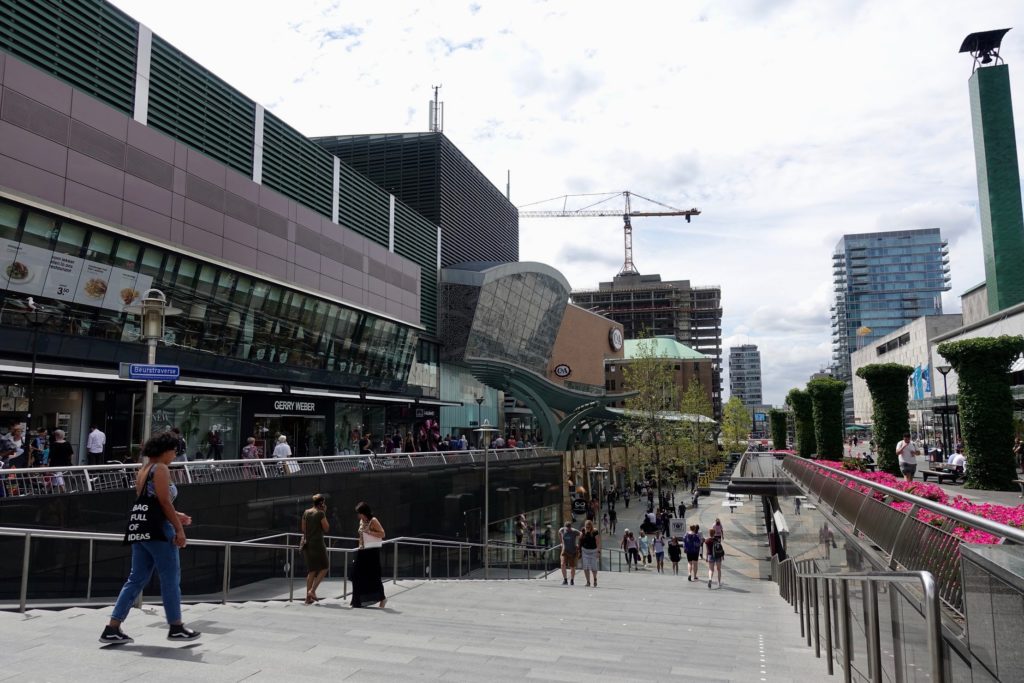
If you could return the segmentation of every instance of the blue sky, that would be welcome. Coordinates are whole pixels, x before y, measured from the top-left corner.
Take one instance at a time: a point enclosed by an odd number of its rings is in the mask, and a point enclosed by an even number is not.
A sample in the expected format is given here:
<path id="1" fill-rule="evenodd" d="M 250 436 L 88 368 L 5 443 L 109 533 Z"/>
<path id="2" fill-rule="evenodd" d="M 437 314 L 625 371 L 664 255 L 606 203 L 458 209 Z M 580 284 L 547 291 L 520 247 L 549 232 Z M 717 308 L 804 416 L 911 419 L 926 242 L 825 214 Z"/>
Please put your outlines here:
<path id="1" fill-rule="evenodd" d="M 634 261 L 641 272 L 722 287 L 725 343 L 756 343 L 762 351 L 765 398 L 775 404 L 830 359 L 831 253 L 842 233 L 938 226 L 950 241 L 953 288 L 944 298 L 946 312 L 959 311 L 959 293 L 983 280 L 973 148 L 967 87 L 972 60 L 956 51 L 968 32 L 1016 26 L 1003 41 L 1017 102 L 1016 127 L 1024 132 L 1024 3 L 999 0 L 982 3 L 904 0 L 883 2 L 734 0 L 718 2 L 278 2 L 113 0 L 118 6 L 307 135 L 426 130 L 431 85 L 442 84 L 446 133 L 499 188 L 511 170 L 512 201 L 518 205 L 564 194 L 630 190 L 672 205 L 701 208 L 703 214 L 688 225 L 680 218 L 637 219 L 634 223 Z M 546 262 L 560 269 L 575 287 L 592 287 L 616 273 L 622 262 L 622 230 L 620 219 L 522 219 L 521 259 Z"/>

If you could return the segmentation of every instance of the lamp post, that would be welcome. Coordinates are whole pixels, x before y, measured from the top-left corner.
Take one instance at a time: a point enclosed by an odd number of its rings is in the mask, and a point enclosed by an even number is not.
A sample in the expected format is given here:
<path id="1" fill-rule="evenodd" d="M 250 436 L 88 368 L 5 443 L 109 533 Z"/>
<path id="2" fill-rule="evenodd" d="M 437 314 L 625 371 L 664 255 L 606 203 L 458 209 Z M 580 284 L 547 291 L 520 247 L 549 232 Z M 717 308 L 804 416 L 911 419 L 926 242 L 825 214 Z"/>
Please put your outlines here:
<path id="1" fill-rule="evenodd" d="M 29 296 L 25 303 L 26 309 L 23 313 L 32 329 L 31 346 L 32 353 L 28 401 L 28 410 L 26 420 L 26 426 L 31 430 L 34 411 L 35 391 L 35 382 L 37 363 L 38 331 L 43 321 L 51 316 L 48 312 L 41 321 L 40 316 L 43 312 L 39 306 L 34 301 L 33 297 Z"/>
<path id="2" fill-rule="evenodd" d="M 138 309 L 142 319 L 141 332 L 141 338 L 147 341 L 148 349 L 147 364 L 156 365 L 156 356 L 157 342 L 164 337 L 164 329 L 165 317 L 168 313 L 167 299 L 163 292 L 157 289 L 150 289 L 144 294 Z M 154 380 L 147 380 L 145 392 L 143 435 L 143 444 L 152 436 L 153 400 L 155 385 Z"/>
<path id="3" fill-rule="evenodd" d="M 943 377 L 944 397 L 945 408 L 942 421 L 944 448 L 943 457 L 948 459 L 950 451 L 949 435 L 947 422 L 949 410 L 947 376 L 952 368 L 948 365 L 941 365 L 936 367 L 936 370 L 941 373 Z"/>
<path id="4" fill-rule="evenodd" d="M 497 429 L 490 426 L 489 423 L 479 423 L 480 427 L 475 431 L 480 434 L 480 438 L 483 442 L 484 468 L 484 505 L 483 526 L 481 538 L 483 545 L 485 579 L 489 578 L 489 558 L 487 545 L 489 537 L 489 461 L 487 447 L 486 432 L 496 432 Z M 482 404 L 483 398 L 477 397 L 478 406 Z"/>
<path id="5" fill-rule="evenodd" d="M 482 426 L 482 421 L 481 417 L 482 413 L 482 404 L 485 400 L 482 395 L 477 397 L 476 395 L 475 400 L 478 406 L 478 419 L 477 424 L 478 428 Z M 478 438 L 478 448 L 480 446 Z"/>

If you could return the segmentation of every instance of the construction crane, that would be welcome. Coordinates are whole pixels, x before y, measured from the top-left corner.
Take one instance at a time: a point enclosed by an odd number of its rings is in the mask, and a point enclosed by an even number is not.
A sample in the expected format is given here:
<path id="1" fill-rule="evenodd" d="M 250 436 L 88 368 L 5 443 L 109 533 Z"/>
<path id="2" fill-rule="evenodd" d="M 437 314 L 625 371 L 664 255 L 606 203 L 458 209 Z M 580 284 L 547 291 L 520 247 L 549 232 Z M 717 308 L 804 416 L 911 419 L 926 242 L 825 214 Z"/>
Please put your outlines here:
<path id="1" fill-rule="evenodd" d="M 536 218 L 563 217 L 591 217 L 622 216 L 624 224 L 624 248 L 625 254 L 624 263 L 618 275 L 640 275 L 633 262 L 632 235 L 631 218 L 650 217 L 684 216 L 688 224 L 693 216 L 700 215 L 701 211 L 695 208 L 682 210 L 629 191 L 566 195 L 521 206 L 518 216 Z M 665 211 L 633 211 L 631 207 L 631 197 L 635 197 L 665 208 Z M 599 197 L 605 197 L 579 209 L 567 209 L 566 205 L 570 197 Z M 563 208 L 559 210 L 521 210 L 527 207 L 548 202 L 563 199 Z M 624 210 L 594 208 L 620 196 L 624 201 Z"/>

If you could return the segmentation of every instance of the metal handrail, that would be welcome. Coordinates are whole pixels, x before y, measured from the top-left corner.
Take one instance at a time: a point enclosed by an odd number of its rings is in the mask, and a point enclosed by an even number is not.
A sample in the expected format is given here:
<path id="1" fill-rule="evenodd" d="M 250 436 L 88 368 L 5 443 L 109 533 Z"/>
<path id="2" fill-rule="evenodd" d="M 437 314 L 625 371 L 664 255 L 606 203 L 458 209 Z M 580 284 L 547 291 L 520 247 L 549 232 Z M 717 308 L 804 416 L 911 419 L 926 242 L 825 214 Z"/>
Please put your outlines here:
<path id="1" fill-rule="evenodd" d="M 797 582 L 796 593 L 801 616 L 801 635 L 804 635 L 804 616 L 810 619 L 813 608 L 814 646 L 820 657 L 820 638 L 822 630 L 818 624 L 818 585 L 822 582 L 825 618 L 825 636 L 829 673 L 832 674 L 832 650 L 831 635 L 833 631 L 829 581 L 840 581 L 840 617 L 841 648 L 843 659 L 844 681 L 851 681 L 852 673 L 848 586 L 850 582 L 865 582 L 870 585 L 870 593 L 867 597 L 868 621 L 865 625 L 870 676 L 875 681 L 882 681 L 879 613 L 875 585 L 879 583 L 894 583 L 919 582 L 923 591 L 924 607 L 931 675 L 932 681 L 943 681 L 944 663 L 942 652 L 942 633 L 940 604 L 938 586 L 933 575 L 928 571 L 896 572 L 790 572 L 789 576 Z M 810 646 L 811 629 L 806 634 Z M 808 600 L 813 600 L 813 606 L 807 606 Z M 784 561 L 777 566 L 782 567 Z"/>
<path id="2" fill-rule="evenodd" d="M 960 522 L 966 525 L 1004 539 L 1004 541 L 1024 545 L 1024 530 L 997 522 L 945 505 L 874 482 L 859 477 L 844 471 L 824 466 L 797 456 L 787 456 L 783 462 L 783 469 L 799 479 L 799 475 L 792 471 L 801 468 L 814 468 L 814 474 L 832 479 L 837 475 L 848 480 L 853 479 L 857 485 L 865 486 L 898 501 L 910 503 L 920 509 L 925 509 L 947 518 Z M 842 481 L 843 486 L 846 487 L 846 481 Z"/>
<path id="3" fill-rule="evenodd" d="M 543 447 L 524 448 L 351 455 L 313 456 L 281 458 L 268 457 L 251 459 L 175 461 L 170 464 L 172 477 L 177 484 L 240 481 L 302 475 L 419 468 L 482 463 L 485 451 L 489 462 L 530 459 L 552 456 L 551 450 Z M 6 486 L 6 497 L 57 495 L 71 491 L 80 493 L 107 490 L 131 489 L 135 485 L 134 474 L 143 463 L 115 463 L 89 466 L 9 468 L 0 469 L 0 486 Z M 55 481 L 58 475 L 63 479 L 64 485 L 57 485 Z"/>

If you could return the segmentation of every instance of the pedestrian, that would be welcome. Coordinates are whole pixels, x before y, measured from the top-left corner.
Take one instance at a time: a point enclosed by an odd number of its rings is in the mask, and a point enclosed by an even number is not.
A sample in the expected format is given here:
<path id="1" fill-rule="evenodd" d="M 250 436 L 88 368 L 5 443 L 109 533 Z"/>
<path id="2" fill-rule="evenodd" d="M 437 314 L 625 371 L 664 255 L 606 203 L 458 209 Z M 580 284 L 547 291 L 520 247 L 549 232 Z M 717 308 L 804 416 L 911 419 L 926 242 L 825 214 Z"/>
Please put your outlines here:
<path id="1" fill-rule="evenodd" d="M 713 528 L 714 535 L 715 535 L 720 539 L 724 539 L 724 530 L 720 518 L 716 518 Z"/>
<path id="2" fill-rule="evenodd" d="M 101 643 L 115 645 L 135 642 L 121 630 L 121 625 L 128 616 L 130 609 L 155 571 L 159 574 L 161 596 L 169 629 L 167 640 L 185 642 L 197 639 L 201 634 L 184 626 L 181 615 L 180 568 L 179 549 L 187 544 L 184 528 L 193 522 L 189 516 L 176 510 L 174 504 L 178 489 L 172 482 L 168 466 L 176 457 L 177 439 L 169 432 L 164 432 L 149 439 L 142 445 L 142 455 L 146 460 L 136 477 L 135 488 L 137 499 L 131 511 L 124 541 L 131 546 L 131 568 L 129 576 L 118 597 L 110 620 L 99 638 Z"/>
<path id="3" fill-rule="evenodd" d="M 698 562 L 702 553 L 703 543 L 703 539 L 699 533 L 699 527 L 696 525 L 690 525 L 688 533 L 684 536 L 683 543 L 683 548 L 687 558 L 688 566 L 688 582 L 698 580 Z"/>
<path id="4" fill-rule="evenodd" d="M 665 550 L 665 542 L 661 532 L 659 530 L 655 535 L 652 543 L 656 564 L 656 569 L 658 573 L 663 573 L 663 569 Z"/>
<path id="5" fill-rule="evenodd" d="M 679 570 L 678 566 L 682 556 L 682 546 L 680 546 L 678 538 L 673 536 L 668 543 L 668 552 L 669 558 L 672 564 L 673 574 L 678 576 Z"/>
<path id="6" fill-rule="evenodd" d="M 561 545 L 560 563 L 563 580 L 563 585 L 574 585 L 574 579 L 576 571 L 577 560 L 580 554 L 580 549 L 579 542 L 580 531 L 573 528 L 571 521 L 566 521 L 565 525 L 560 530 L 559 534 Z"/>
<path id="7" fill-rule="evenodd" d="M 623 497 L 624 507 L 628 509 L 631 496 L 628 487 L 623 493 Z"/>
<path id="8" fill-rule="evenodd" d="M 241 459 L 248 461 L 252 461 L 260 458 L 261 453 L 259 447 L 255 444 L 256 438 L 251 436 L 246 439 L 246 444 L 241 450 Z M 259 477 L 260 471 L 260 466 L 254 463 L 247 462 L 243 467 L 244 475 L 246 479 L 250 479 Z"/>
<path id="9" fill-rule="evenodd" d="M 712 586 L 712 581 L 717 571 L 718 586 L 721 587 L 722 582 L 721 573 L 722 565 L 725 554 L 722 539 L 718 534 L 716 530 L 712 529 L 710 536 L 705 542 L 705 554 L 708 564 L 708 581 L 707 583 L 709 590 Z"/>
<path id="10" fill-rule="evenodd" d="M 617 513 L 613 506 L 609 511 L 608 514 L 609 532 L 613 534 L 616 533 L 617 521 Z"/>
<path id="11" fill-rule="evenodd" d="M 93 424 L 87 438 L 86 451 L 87 449 L 87 465 L 102 465 L 105 457 L 103 457 L 106 439 L 105 434 L 101 431 L 97 425 Z"/>
<path id="12" fill-rule="evenodd" d="M 380 608 L 384 608 L 387 602 L 381 578 L 381 569 L 380 560 L 381 544 L 385 536 L 385 531 L 378 519 L 373 514 L 371 508 L 366 502 L 360 502 L 355 509 L 359 519 L 358 532 L 358 548 L 353 570 L 351 607 L 358 608 L 371 604 L 378 603 Z"/>
<path id="13" fill-rule="evenodd" d="M 595 530 L 593 522 L 589 520 L 585 523 L 584 528 L 580 541 L 580 545 L 582 553 L 582 567 L 586 580 L 587 587 L 597 587 L 597 577 L 599 566 L 600 542 L 600 536 L 599 531 Z"/>
<path id="14" fill-rule="evenodd" d="M 73 462 L 74 454 L 73 448 L 70 443 L 66 441 L 66 435 L 64 430 L 58 429 L 54 431 L 54 442 L 50 445 L 49 464 L 50 467 L 58 468 L 71 467 Z M 64 471 L 57 471 L 52 474 L 51 486 L 55 488 L 61 493 L 66 492 L 64 476 Z"/>
<path id="15" fill-rule="evenodd" d="M 1024 472 L 1024 443 L 1022 443 L 1021 439 L 1018 435 L 1015 439 L 1012 451 L 1019 468 Z"/>
<path id="16" fill-rule="evenodd" d="M 919 451 L 917 447 L 912 441 L 909 433 L 905 433 L 902 440 L 897 444 L 896 448 L 900 469 L 906 481 L 909 482 L 913 480 L 916 471 L 917 463 L 916 457 Z"/>
<path id="17" fill-rule="evenodd" d="M 324 536 L 329 530 L 329 523 L 325 514 L 326 506 L 326 498 L 320 493 L 313 495 L 312 502 L 312 507 L 304 511 L 301 519 L 300 528 L 301 533 L 300 548 L 303 553 L 307 569 L 305 605 L 312 604 L 320 599 L 316 594 L 316 590 L 326 575 L 329 565 Z"/>
<path id="18" fill-rule="evenodd" d="M 678 505 L 678 517 L 684 520 L 687 508 L 684 501 L 680 501 Z"/>
<path id="19" fill-rule="evenodd" d="M 607 511 L 602 515 L 602 531 L 607 533 L 610 528 L 609 515 Z"/>
<path id="20" fill-rule="evenodd" d="M 801 512 L 802 500 L 800 496 L 795 497 L 795 514 L 800 516 Z"/>
<path id="21" fill-rule="evenodd" d="M 626 555 L 627 567 L 627 571 L 631 571 L 631 567 L 638 570 L 641 559 L 639 552 L 638 543 L 633 533 L 627 527 L 624 531 L 623 539 L 620 545 Z"/>
<path id="22" fill-rule="evenodd" d="M 638 539 L 638 543 L 640 555 L 643 561 L 643 566 L 645 569 L 647 565 L 653 561 L 650 552 L 650 538 L 641 527 L 640 535 Z"/>
<path id="23" fill-rule="evenodd" d="M 187 443 L 178 427 L 173 427 L 171 432 L 177 440 L 176 453 L 175 462 L 187 462 Z"/>

